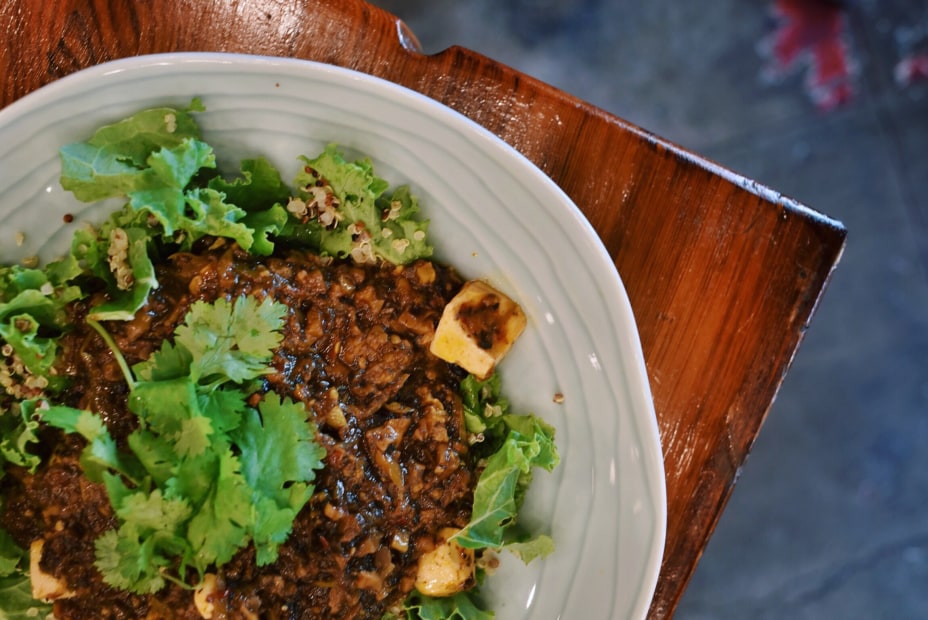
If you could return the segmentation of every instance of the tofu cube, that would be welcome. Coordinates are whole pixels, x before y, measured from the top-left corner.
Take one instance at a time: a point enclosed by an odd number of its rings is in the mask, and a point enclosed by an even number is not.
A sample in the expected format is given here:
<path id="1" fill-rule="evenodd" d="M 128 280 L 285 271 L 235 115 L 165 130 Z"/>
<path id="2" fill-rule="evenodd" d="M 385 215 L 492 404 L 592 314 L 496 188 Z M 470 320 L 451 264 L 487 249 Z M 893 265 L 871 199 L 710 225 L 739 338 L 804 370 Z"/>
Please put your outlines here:
<path id="1" fill-rule="evenodd" d="M 474 574 L 475 558 L 473 549 L 465 549 L 449 538 L 458 531 L 453 528 L 444 528 L 438 533 L 443 539 L 441 543 L 432 550 L 424 554 L 419 558 L 415 588 L 421 593 L 428 596 L 439 597 L 449 596 L 461 591 L 470 585 Z"/>
<path id="2" fill-rule="evenodd" d="M 526 326 L 526 318 L 520 306 L 507 296 L 483 281 L 470 281 L 465 284 L 459 292 L 445 307 L 430 346 L 431 354 L 461 367 L 482 381 L 490 376 L 499 362 L 506 354 Z"/>
<path id="3" fill-rule="evenodd" d="M 44 544 L 44 539 L 37 539 L 30 544 L 30 579 L 33 599 L 49 602 L 58 599 L 74 597 L 75 593 L 69 589 L 68 584 L 63 580 L 42 571 L 40 565 Z"/>
<path id="4" fill-rule="evenodd" d="M 217 575 L 213 573 L 205 573 L 202 580 L 194 590 L 194 600 L 195 606 L 203 619 L 208 620 L 212 619 L 216 610 L 215 608 L 214 597 L 221 596 Z"/>

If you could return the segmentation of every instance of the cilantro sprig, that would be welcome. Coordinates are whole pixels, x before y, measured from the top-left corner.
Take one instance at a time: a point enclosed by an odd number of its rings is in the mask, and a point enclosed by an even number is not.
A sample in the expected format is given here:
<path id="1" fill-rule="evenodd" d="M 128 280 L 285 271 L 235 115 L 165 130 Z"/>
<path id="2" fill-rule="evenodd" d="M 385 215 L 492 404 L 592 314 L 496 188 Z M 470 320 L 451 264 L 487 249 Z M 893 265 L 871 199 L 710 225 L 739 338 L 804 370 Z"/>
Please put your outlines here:
<path id="1" fill-rule="evenodd" d="M 276 561 L 279 545 L 288 538 L 294 519 L 311 496 L 315 471 L 321 468 L 325 450 L 315 442 L 316 430 L 303 405 L 268 392 L 254 408 L 245 402 L 255 390 L 254 380 L 271 371 L 268 364 L 279 341 L 286 305 L 243 296 L 231 303 L 222 299 L 212 304 L 195 302 L 171 342 L 166 342 L 150 359 L 135 365 L 126 377 L 130 386 L 129 405 L 140 425 L 127 439 L 128 451 L 120 450 L 98 414 L 54 404 L 41 412 L 42 421 L 70 433 L 79 433 L 87 442 L 80 461 L 89 480 L 104 483 L 120 526 L 96 540 L 96 565 L 107 584 L 139 593 L 156 593 L 170 580 L 183 580 L 188 566 L 202 575 L 209 566 L 224 564 L 249 542 L 255 546 L 259 566 Z"/>

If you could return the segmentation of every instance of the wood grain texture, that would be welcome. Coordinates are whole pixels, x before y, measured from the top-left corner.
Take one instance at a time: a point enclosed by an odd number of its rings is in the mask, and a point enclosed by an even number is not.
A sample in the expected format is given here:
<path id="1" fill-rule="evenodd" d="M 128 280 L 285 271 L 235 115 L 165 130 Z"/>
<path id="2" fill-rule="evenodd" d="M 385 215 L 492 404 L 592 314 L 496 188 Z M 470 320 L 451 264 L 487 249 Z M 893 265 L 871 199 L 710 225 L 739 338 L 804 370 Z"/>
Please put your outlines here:
<path id="1" fill-rule="evenodd" d="M 359 0 L 5 0 L 0 7 L 0 22 L 7 27 L 7 42 L 0 53 L 2 106 L 64 75 L 107 60 L 140 54 L 179 51 L 217 51 L 299 57 L 345 66 L 397 82 L 445 103 L 485 126 L 531 159 L 572 197 L 604 240 L 625 283 L 638 323 L 662 437 L 668 489 L 668 533 L 661 576 L 651 609 L 651 618 L 670 618 L 716 523 L 841 252 L 846 234 L 842 227 L 745 180 L 735 177 L 605 112 L 469 50 L 454 47 L 434 56 L 420 55 L 414 36 L 394 17 Z"/>

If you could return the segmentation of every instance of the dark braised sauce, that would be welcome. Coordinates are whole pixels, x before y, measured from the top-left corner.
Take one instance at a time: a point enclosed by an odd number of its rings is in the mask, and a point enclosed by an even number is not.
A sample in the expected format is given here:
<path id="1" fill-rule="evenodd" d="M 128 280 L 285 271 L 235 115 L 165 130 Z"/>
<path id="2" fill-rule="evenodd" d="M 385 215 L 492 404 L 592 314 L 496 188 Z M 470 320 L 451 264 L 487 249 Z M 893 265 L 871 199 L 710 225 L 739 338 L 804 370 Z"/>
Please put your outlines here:
<path id="1" fill-rule="evenodd" d="M 220 585 L 212 618 L 381 618 L 386 610 L 404 598 L 413 586 L 418 556 L 433 547 L 434 534 L 444 526 L 463 527 L 469 519 L 475 479 L 468 456 L 459 396 L 460 371 L 428 353 L 428 345 L 445 304 L 462 285 L 453 271 L 425 261 L 405 266 L 363 266 L 327 261 L 296 250 L 270 258 L 252 257 L 231 244 L 202 245 L 198 251 L 175 255 L 156 271 L 160 286 L 131 323 L 106 323 L 129 364 L 146 359 L 175 330 L 193 301 L 243 295 L 271 296 L 289 307 L 282 344 L 273 361 L 277 372 L 267 378 L 265 388 L 305 402 L 319 426 L 319 440 L 327 450 L 325 469 L 317 474 L 315 495 L 300 514 L 276 564 L 257 568 L 252 547 L 247 547 L 217 571 Z M 108 588 L 93 567 L 95 538 L 116 524 L 104 489 L 84 479 L 78 460 L 83 441 L 48 431 L 45 449 L 53 454 L 33 476 L 15 469 L 2 482 L 7 499 L 1 523 L 24 548 L 44 537 L 42 571 L 65 579 L 77 596 L 56 601 L 55 613 L 62 618 L 200 618 L 191 592 L 172 584 L 154 596 L 144 597 Z M 92 300 L 72 307 L 75 330 L 64 338 L 65 355 L 59 370 L 74 380 L 64 401 L 102 414 L 120 442 L 134 429 L 133 417 L 126 411 L 126 386 L 110 351 L 82 319 Z"/>

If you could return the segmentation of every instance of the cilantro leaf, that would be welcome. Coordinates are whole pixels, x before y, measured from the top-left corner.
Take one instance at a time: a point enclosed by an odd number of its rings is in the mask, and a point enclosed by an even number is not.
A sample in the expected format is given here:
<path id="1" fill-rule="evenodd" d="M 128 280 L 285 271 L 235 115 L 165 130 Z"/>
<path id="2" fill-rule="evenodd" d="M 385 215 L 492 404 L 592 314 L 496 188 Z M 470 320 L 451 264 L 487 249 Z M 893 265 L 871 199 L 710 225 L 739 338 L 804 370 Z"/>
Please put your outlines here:
<path id="1" fill-rule="evenodd" d="M 151 554 L 143 551 L 143 545 L 136 533 L 134 537 L 127 527 L 119 530 L 108 530 L 95 541 L 95 566 L 103 576 L 104 582 L 116 588 L 141 592 L 156 592 L 165 585 L 164 580 L 157 569 L 168 564 L 163 560 L 151 570 L 150 563 Z"/>
<path id="2" fill-rule="evenodd" d="M 249 528 L 252 522 L 251 491 L 239 472 L 240 463 L 230 450 L 219 455 L 217 476 L 208 496 L 188 526 L 187 537 L 191 545 L 191 554 L 190 563 L 202 573 L 211 563 L 221 565 L 229 561 L 248 538 Z"/>
<path id="3" fill-rule="evenodd" d="M 182 535 L 183 526 L 190 514 L 190 508 L 185 500 L 168 498 L 157 489 L 148 494 L 143 491 L 131 492 L 123 488 L 114 505 L 115 512 L 122 520 L 118 529 L 105 532 L 95 543 L 96 560 L 95 565 L 109 585 L 139 593 L 154 593 L 166 585 L 162 571 L 171 565 L 173 557 L 182 553 L 189 547 Z"/>
<path id="4" fill-rule="evenodd" d="M 171 440 L 160 435 L 144 429 L 138 429 L 129 435 L 127 442 L 130 449 L 154 484 L 164 487 L 175 474 L 176 458 L 177 453 Z M 111 499 L 114 493 L 110 493 Z"/>
<path id="5" fill-rule="evenodd" d="M 104 582 L 114 587 L 142 594 L 154 593 L 163 588 L 166 583 L 161 571 L 169 566 L 171 560 L 158 550 L 158 536 L 143 537 L 133 526 L 124 524 L 117 530 L 108 530 L 95 541 L 95 566 L 102 574 Z"/>
<path id="6" fill-rule="evenodd" d="M 190 374 L 195 381 L 219 375 L 228 380 L 239 383 L 254 378 L 269 371 L 266 364 L 282 337 L 280 332 L 287 307 L 268 298 L 259 302 L 253 298 L 241 296 L 234 305 L 222 298 L 213 304 L 198 302 L 192 306 L 184 324 L 176 330 L 175 344 L 186 348 L 192 355 Z"/>
<path id="7" fill-rule="evenodd" d="M 148 494 L 141 492 L 129 494 L 119 505 L 115 507 L 116 514 L 139 531 L 158 531 L 175 532 L 190 514 L 190 508 L 185 500 L 164 497 L 158 488 Z"/>
<path id="8" fill-rule="evenodd" d="M 136 383 L 129 396 L 129 409 L 138 416 L 141 422 L 160 435 L 176 442 L 183 430 L 183 422 L 199 415 L 199 402 L 194 382 L 188 377 L 160 381 Z"/>
<path id="9" fill-rule="evenodd" d="M 210 419 L 214 431 L 218 434 L 224 434 L 234 430 L 240 425 L 246 410 L 246 394 L 239 389 L 226 389 L 220 388 L 211 390 L 205 393 L 201 391 L 198 395 L 200 402 L 200 409 L 203 415 Z"/>
<path id="10" fill-rule="evenodd" d="M 242 296 L 233 302 L 195 303 L 175 333 L 173 343 L 166 342 L 150 359 L 125 370 L 130 388 L 128 403 L 140 426 L 127 437 L 128 452 L 120 451 L 97 413 L 54 405 L 42 412 L 42 420 L 69 433 L 78 433 L 88 441 L 80 460 L 88 478 L 104 484 L 120 525 L 96 541 L 96 565 L 109 585 L 140 593 L 155 592 L 165 585 L 165 571 L 191 566 L 202 574 L 210 565 L 228 562 L 238 550 L 251 542 L 256 546 L 258 564 L 272 563 L 291 530 L 293 521 L 312 493 L 315 470 L 321 468 L 325 450 L 315 442 L 316 431 L 303 404 L 282 399 L 273 391 L 263 398 L 256 409 L 248 406 L 248 382 L 272 370 L 268 365 L 280 340 L 286 307 L 271 300 Z M 105 330 L 100 333 L 122 360 Z"/>
<path id="11" fill-rule="evenodd" d="M 293 520 L 312 494 L 313 488 L 309 483 L 315 478 L 315 470 L 321 468 L 325 451 L 315 441 L 315 427 L 308 419 L 308 414 L 303 404 L 281 399 L 276 393 L 268 393 L 260 405 L 259 411 L 251 410 L 246 413 L 242 425 L 233 436 L 241 452 L 242 474 L 253 491 L 252 500 L 256 507 L 256 521 L 253 536 L 258 553 L 258 564 L 268 564 L 277 558 L 277 548 L 288 536 Z"/>
<path id="12" fill-rule="evenodd" d="M 181 428 L 175 442 L 175 449 L 180 457 L 195 457 L 201 455 L 210 447 L 213 430 L 210 419 L 201 415 L 197 415 L 181 421 Z"/>
<path id="13" fill-rule="evenodd" d="M 159 350 L 155 351 L 149 359 L 138 363 L 132 367 L 132 372 L 140 382 L 151 382 L 182 378 L 189 374 L 193 358 L 192 354 L 185 346 L 176 346 L 169 341 L 165 341 Z"/>
<path id="14" fill-rule="evenodd" d="M 134 366 L 132 371 L 140 380 L 157 382 L 190 376 L 193 382 L 212 381 L 214 387 L 226 381 L 241 383 L 267 373 L 267 363 L 282 338 L 280 331 L 288 307 L 269 298 L 259 301 L 253 297 L 241 296 L 233 304 L 222 298 L 211 304 L 199 301 L 192 305 L 185 319 L 185 323 L 176 329 L 174 343 L 166 342 L 149 359 Z"/>
<path id="15" fill-rule="evenodd" d="M 172 459 L 172 475 L 161 487 L 165 490 L 165 494 L 170 497 L 186 498 L 194 509 L 198 509 L 209 496 L 219 476 L 220 455 L 230 448 L 225 438 L 218 438 L 209 451 L 195 457 L 181 457 L 177 455 L 177 449 L 173 450 L 174 455 Z M 241 543 L 246 544 L 247 540 Z"/>
<path id="16" fill-rule="evenodd" d="M 263 398 L 258 410 L 250 409 L 244 417 L 243 424 L 234 435 L 235 444 L 240 448 L 244 477 L 255 491 L 276 501 L 282 505 L 290 505 L 306 493 L 296 490 L 306 488 L 293 482 L 311 482 L 315 476 L 313 470 L 320 467 L 324 451 L 314 443 L 315 427 L 308 419 L 308 413 L 303 405 L 287 399 L 283 401 L 276 393 L 270 392 Z"/>
<path id="17" fill-rule="evenodd" d="M 87 445 L 82 453 L 80 462 L 88 478 L 95 482 L 102 482 L 104 472 L 111 470 L 117 471 L 133 481 L 141 480 L 141 470 L 137 463 L 121 453 L 100 416 L 92 412 L 59 405 L 53 405 L 48 408 L 38 411 L 42 421 L 69 433 L 77 433 L 87 441 Z"/>
<path id="18" fill-rule="evenodd" d="M 132 575 L 137 566 L 136 582 L 130 589 L 138 592 L 152 591 L 152 587 L 164 585 L 161 570 L 172 563 L 172 558 L 185 552 L 189 544 L 183 537 L 184 527 L 191 512 L 188 502 L 181 498 L 170 498 L 163 496 L 160 490 L 156 489 L 149 494 L 142 492 L 129 494 L 116 509 L 116 513 L 123 521 L 116 533 L 122 549 L 129 549 L 136 552 L 128 555 L 136 560 Z"/>

